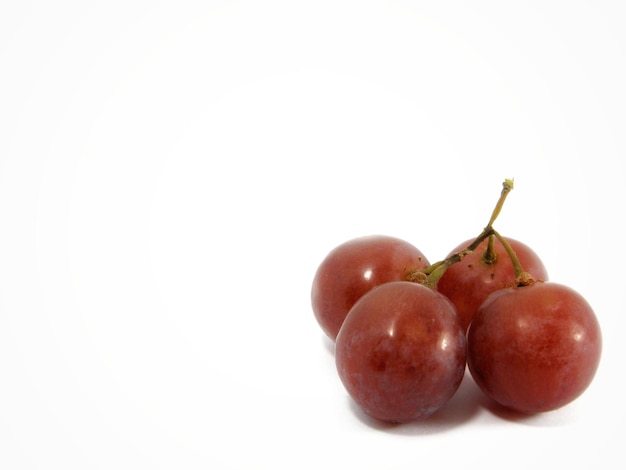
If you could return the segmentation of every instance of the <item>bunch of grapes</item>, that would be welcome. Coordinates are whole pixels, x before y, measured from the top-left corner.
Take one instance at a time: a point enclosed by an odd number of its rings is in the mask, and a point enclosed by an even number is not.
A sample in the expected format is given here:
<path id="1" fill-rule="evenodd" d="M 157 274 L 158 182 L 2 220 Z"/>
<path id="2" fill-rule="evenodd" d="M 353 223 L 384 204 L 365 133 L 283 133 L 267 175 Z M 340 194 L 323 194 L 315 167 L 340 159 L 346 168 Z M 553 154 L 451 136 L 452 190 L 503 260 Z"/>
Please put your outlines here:
<path id="1" fill-rule="evenodd" d="M 602 346 L 600 327 L 591 306 L 578 292 L 566 286 L 548 281 L 547 271 L 539 257 L 527 245 L 498 233 L 493 226 L 513 185 L 513 180 L 505 180 L 500 197 L 487 225 L 478 236 L 459 245 L 443 260 L 431 264 L 420 250 L 406 241 L 388 236 L 369 236 L 348 241 L 332 250 L 322 262 L 314 276 L 311 294 L 312 308 L 320 327 L 335 343 L 335 358 L 338 374 L 348 393 L 366 414 L 381 421 L 399 423 L 427 418 L 443 406 L 456 392 L 468 368 L 472 378 L 484 393 L 503 406 L 525 413 L 545 412 L 565 406 L 583 393 L 591 383 L 599 364 Z"/>

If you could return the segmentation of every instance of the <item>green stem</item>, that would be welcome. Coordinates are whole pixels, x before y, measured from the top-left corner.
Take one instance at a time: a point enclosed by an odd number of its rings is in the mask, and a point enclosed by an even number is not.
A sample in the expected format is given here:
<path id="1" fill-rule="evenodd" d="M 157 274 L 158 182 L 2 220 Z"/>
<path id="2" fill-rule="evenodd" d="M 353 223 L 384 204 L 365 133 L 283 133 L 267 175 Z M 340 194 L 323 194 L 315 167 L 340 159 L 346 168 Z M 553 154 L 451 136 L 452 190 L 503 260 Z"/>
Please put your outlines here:
<path id="1" fill-rule="evenodd" d="M 464 257 L 468 254 L 473 252 L 486 238 L 491 237 L 490 242 L 492 244 L 493 235 L 495 235 L 495 231 L 493 228 L 493 224 L 497 218 L 501 211 L 507 196 L 513 188 L 513 179 L 505 179 L 501 193 L 497 203 L 492 213 L 488 224 L 478 236 L 465 248 L 460 251 L 453 254 L 444 260 L 433 264 L 424 270 L 415 270 L 410 272 L 407 276 L 408 281 L 420 283 L 428 287 L 434 288 L 449 266 L 460 261 Z"/>
<path id="2" fill-rule="evenodd" d="M 506 179 L 503 183 L 503 188 L 499 199 L 492 213 L 491 218 L 487 226 L 491 227 L 500 213 L 505 202 L 506 198 L 512 189 L 513 189 L 514 185 L 513 179 Z"/>
<path id="3" fill-rule="evenodd" d="M 492 233 L 488 240 L 488 245 L 486 250 L 482 257 L 482 260 L 485 264 L 490 265 L 495 264 L 497 257 L 495 250 L 495 237 Z"/>
<path id="4" fill-rule="evenodd" d="M 462 260 L 467 255 L 471 253 L 487 238 L 494 234 L 494 231 L 492 227 L 486 227 L 472 242 L 472 243 L 462 250 L 451 255 L 447 258 L 432 265 L 435 269 L 428 269 L 422 272 L 427 275 L 421 279 L 421 283 L 427 287 L 434 288 L 449 266 Z M 418 281 L 419 274 L 413 280 Z M 410 276 L 408 280 L 412 280 Z"/>
<path id="5" fill-rule="evenodd" d="M 505 250 L 510 258 L 513 265 L 515 278 L 518 286 L 527 286 L 533 284 L 535 281 L 531 274 L 525 271 L 522 266 L 521 263 L 514 250 L 505 238 L 501 234 L 494 230 L 493 234 L 503 246 Z"/>

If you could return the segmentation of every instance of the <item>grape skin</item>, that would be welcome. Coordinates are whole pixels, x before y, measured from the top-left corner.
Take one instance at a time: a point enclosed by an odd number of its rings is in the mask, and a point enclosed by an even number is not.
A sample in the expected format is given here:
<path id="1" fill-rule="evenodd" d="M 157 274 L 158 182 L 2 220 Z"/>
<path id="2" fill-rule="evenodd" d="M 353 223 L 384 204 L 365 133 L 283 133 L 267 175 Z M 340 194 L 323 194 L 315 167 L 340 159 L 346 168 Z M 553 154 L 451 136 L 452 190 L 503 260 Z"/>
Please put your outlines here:
<path id="1" fill-rule="evenodd" d="M 400 423 L 427 418 L 439 409 L 454 395 L 462 380 L 466 364 L 466 337 L 450 301 L 432 289 L 410 282 L 392 282 L 377 287 L 362 297 L 352 308 L 339 332 L 335 347 L 336 366 L 341 380 L 349 394 L 367 415 L 382 421 Z"/>
<path id="2" fill-rule="evenodd" d="M 311 296 L 311 303 L 316 320 L 327 336 L 334 340 L 348 312 L 359 298 L 376 286 L 389 282 L 406 280 L 407 275 L 414 269 L 424 269 L 430 264 L 423 253 L 410 243 L 394 237 L 379 235 L 372 235 L 353 239 L 343 243 L 331 251 L 322 262 L 316 272 L 312 283 Z"/>
<path id="3" fill-rule="evenodd" d="M 583 297 L 571 288 L 551 282 L 539 282 L 528 286 L 508 288 L 492 293 L 479 309 L 468 330 L 468 366 L 473 379 L 485 393 L 503 406 L 525 413 L 534 413 L 555 410 L 573 401 L 585 391 L 593 379 L 600 361 L 602 342 L 600 327 L 592 309 Z"/>
<path id="4" fill-rule="evenodd" d="M 512 286 L 515 282 L 515 274 L 511 259 L 500 242 L 496 240 L 494 246 L 496 261 L 491 264 L 486 264 L 482 258 L 487 248 L 488 239 L 485 239 L 473 252 L 465 256 L 461 261 L 450 266 L 437 283 L 437 290 L 451 300 L 455 306 L 465 328 L 469 326 L 472 318 L 480 306 L 491 293 L 499 289 Z M 519 241 L 511 238 L 505 237 L 515 252 L 525 270 L 536 280 L 548 281 L 547 271 L 538 255 L 531 248 Z M 468 240 L 454 249 L 450 254 L 457 253 L 470 244 L 472 240 Z"/>

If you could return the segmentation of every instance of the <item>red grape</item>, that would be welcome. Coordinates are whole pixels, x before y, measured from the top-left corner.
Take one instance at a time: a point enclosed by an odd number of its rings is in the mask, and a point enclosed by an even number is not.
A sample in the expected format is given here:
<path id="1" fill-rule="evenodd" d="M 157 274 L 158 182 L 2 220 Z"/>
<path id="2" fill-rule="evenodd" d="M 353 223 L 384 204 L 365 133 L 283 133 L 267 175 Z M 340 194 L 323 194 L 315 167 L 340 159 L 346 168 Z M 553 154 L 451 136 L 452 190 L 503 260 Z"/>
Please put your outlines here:
<path id="1" fill-rule="evenodd" d="M 312 307 L 316 318 L 323 331 L 334 340 L 349 310 L 360 297 L 376 286 L 393 281 L 404 281 L 411 270 L 426 268 L 429 263 L 425 256 L 415 247 L 409 243 L 397 238 L 379 235 L 361 237 L 343 243 L 330 252 L 320 265 L 314 277 L 311 294 Z"/>
<path id="2" fill-rule="evenodd" d="M 487 249 L 488 239 L 485 239 L 473 252 L 467 255 L 460 261 L 450 266 L 439 280 L 436 287 L 438 291 L 450 299 L 455 306 L 462 323 L 466 330 L 478 308 L 491 293 L 499 289 L 512 286 L 516 281 L 513 265 L 509 256 L 501 243 L 497 239 L 493 246 L 496 260 L 489 264 L 482 258 Z M 525 270 L 536 280 L 548 281 L 548 274 L 540 258 L 531 248 L 519 241 L 505 237 L 515 252 Z M 457 253 L 470 244 L 472 240 L 468 240 L 453 250 L 450 254 Z"/>
<path id="3" fill-rule="evenodd" d="M 551 282 L 538 282 L 527 286 L 507 288 L 491 294 L 478 310 L 468 330 L 468 363 L 470 372 L 476 383 L 485 393 L 503 406 L 526 413 L 533 413 L 553 410 L 568 404 L 582 394 L 592 381 L 599 363 L 602 345 L 601 332 L 597 319 L 591 307 L 583 297 L 571 288 Z"/>
<path id="4" fill-rule="evenodd" d="M 382 421 L 400 423 L 428 417 L 442 406 L 453 396 L 460 384 L 464 374 L 466 362 L 466 337 L 450 301 L 432 289 L 419 284 L 406 281 L 383 284 L 366 294 L 356 303 L 347 316 L 336 340 L 335 356 L 338 373 L 349 394 L 367 415 Z"/>

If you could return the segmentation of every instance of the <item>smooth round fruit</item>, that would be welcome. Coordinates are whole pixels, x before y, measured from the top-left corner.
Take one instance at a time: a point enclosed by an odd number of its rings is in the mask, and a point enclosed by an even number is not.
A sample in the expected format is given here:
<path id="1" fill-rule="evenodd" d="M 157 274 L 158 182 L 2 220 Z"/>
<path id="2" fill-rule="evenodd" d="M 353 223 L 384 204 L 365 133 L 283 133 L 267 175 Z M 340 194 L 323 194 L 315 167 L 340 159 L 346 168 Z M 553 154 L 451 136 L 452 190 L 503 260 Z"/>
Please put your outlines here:
<path id="1" fill-rule="evenodd" d="M 426 418 L 443 406 L 454 394 L 463 379 L 466 363 L 466 338 L 452 304 L 444 296 L 425 286 L 409 282 L 392 282 L 380 286 L 366 294 L 355 304 L 346 318 L 337 338 L 335 348 L 336 365 L 341 380 L 349 394 L 366 414 L 381 421 L 399 423 Z"/>
<path id="2" fill-rule="evenodd" d="M 330 338 L 334 340 L 348 312 L 359 298 L 376 286 L 393 281 L 404 281 L 413 269 L 425 269 L 429 263 L 425 256 L 413 245 L 403 240 L 388 236 L 375 235 L 357 238 L 343 243 L 330 252 L 320 265 L 313 280 L 311 294 L 312 308 L 319 325 Z"/>
<path id="3" fill-rule="evenodd" d="M 508 288 L 492 293 L 478 311 L 468 330 L 468 364 L 470 372 L 476 383 L 485 393 L 503 406 L 526 413 L 533 413 L 553 410 L 568 404 L 582 394 L 592 381 L 599 364 L 602 346 L 601 331 L 596 317 L 591 307 L 582 296 L 570 288 L 559 284 L 539 282 L 528 286 Z"/>
<path id="4" fill-rule="evenodd" d="M 513 265 L 509 256 L 503 246 L 497 239 L 494 244 L 495 261 L 487 264 L 482 257 L 487 249 L 488 239 L 485 239 L 473 252 L 465 256 L 461 261 L 450 266 L 437 283 L 437 290 L 450 299 L 455 306 L 463 326 L 467 329 L 474 315 L 479 307 L 492 292 L 515 284 L 515 275 Z M 548 281 L 548 274 L 540 258 L 531 248 L 519 241 L 505 237 L 515 252 L 525 270 L 536 280 Z M 473 240 L 468 240 L 454 249 L 449 255 L 459 252 L 470 244 Z"/>

